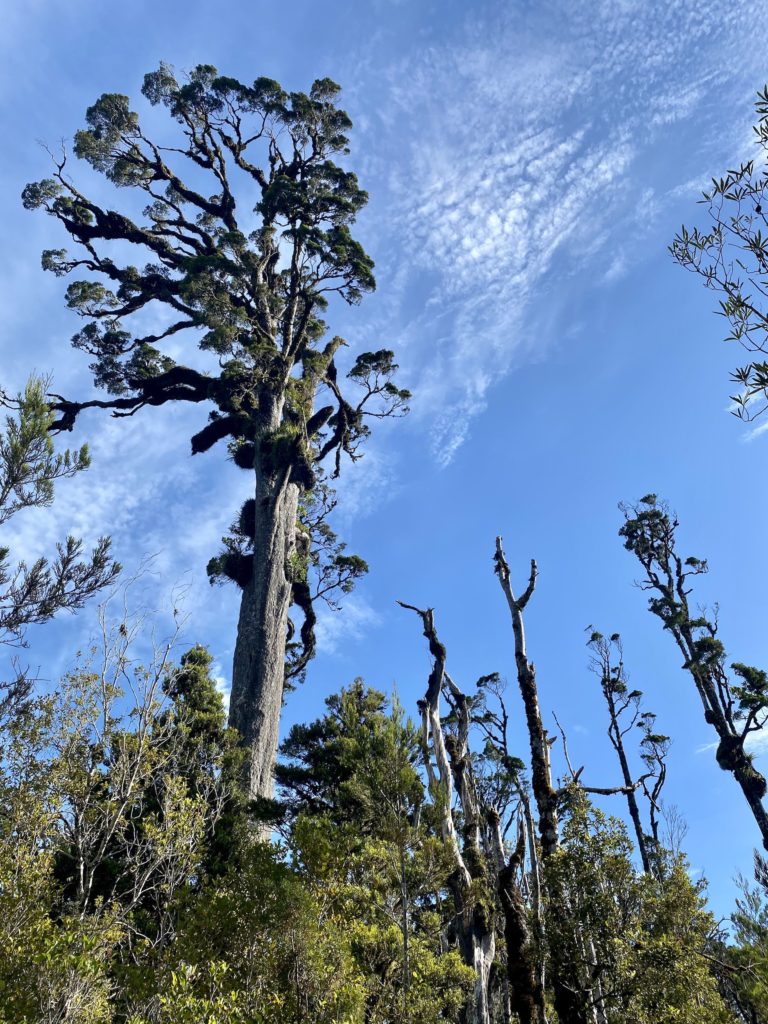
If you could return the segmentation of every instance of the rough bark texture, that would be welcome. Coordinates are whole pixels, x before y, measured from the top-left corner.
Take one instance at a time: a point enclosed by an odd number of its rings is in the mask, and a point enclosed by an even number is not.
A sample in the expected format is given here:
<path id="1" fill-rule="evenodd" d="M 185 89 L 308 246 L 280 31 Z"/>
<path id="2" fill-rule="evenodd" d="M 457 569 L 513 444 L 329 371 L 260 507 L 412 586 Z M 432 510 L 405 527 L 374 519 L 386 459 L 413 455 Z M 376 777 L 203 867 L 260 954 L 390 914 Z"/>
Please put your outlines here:
<path id="1" fill-rule="evenodd" d="M 234 656 L 230 710 L 230 725 L 237 729 L 250 752 L 247 776 L 250 798 L 271 798 L 274 790 L 273 772 L 278 742 L 285 673 L 286 640 L 289 610 L 292 598 L 291 557 L 295 548 L 299 487 L 290 481 L 290 467 L 270 472 L 257 466 L 252 575 L 242 594 Z"/>
<path id="2" fill-rule="evenodd" d="M 542 721 L 534 665 L 528 660 L 523 619 L 523 611 L 534 591 L 537 577 L 536 563 L 532 560 L 529 580 L 526 590 L 519 599 L 515 597 L 511 582 L 510 569 L 503 550 L 501 537 L 497 537 L 494 560 L 496 572 L 511 613 L 518 683 L 524 707 L 531 752 L 531 781 L 539 817 L 539 833 L 544 864 L 557 853 L 560 847 L 558 824 L 558 793 L 552 783 L 550 756 L 550 741 Z M 582 992 L 566 981 L 572 972 L 568 964 L 552 962 L 552 980 L 555 1008 L 560 1024 L 587 1024 L 589 1018 Z M 548 899 L 557 902 L 557 893 L 550 890 Z"/>
<path id="3" fill-rule="evenodd" d="M 497 861 L 497 890 L 504 921 L 504 933 L 507 952 L 507 976 L 510 994 L 510 1008 L 518 1017 L 520 1024 L 546 1024 L 544 992 L 539 963 L 541 953 L 529 923 L 528 911 L 517 881 L 517 876 L 523 865 L 525 853 L 525 829 L 521 822 L 516 847 L 509 858 L 505 858 L 498 813 L 490 812 L 488 816 L 489 829 Z"/>
<path id="4" fill-rule="evenodd" d="M 474 993 L 464 1017 L 466 1024 L 490 1024 L 490 975 L 495 956 L 495 925 L 492 908 L 483 896 L 484 866 L 481 845 L 481 825 L 477 800 L 471 781 L 467 748 L 468 719 L 460 719 L 458 736 L 445 736 L 440 713 L 440 698 L 447 676 L 445 669 L 446 649 L 436 635 L 432 609 L 424 611 L 400 602 L 402 606 L 419 613 L 434 661 L 425 697 L 419 704 L 422 722 L 422 745 L 430 792 L 439 811 L 443 839 L 451 853 L 455 867 L 448 881 L 455 912 L 454 916 L 457 944 L 463 961 L 475 971 Z M 459 840 L 453 813 L 454 779 L 464 815 L 463 844 Z"/>

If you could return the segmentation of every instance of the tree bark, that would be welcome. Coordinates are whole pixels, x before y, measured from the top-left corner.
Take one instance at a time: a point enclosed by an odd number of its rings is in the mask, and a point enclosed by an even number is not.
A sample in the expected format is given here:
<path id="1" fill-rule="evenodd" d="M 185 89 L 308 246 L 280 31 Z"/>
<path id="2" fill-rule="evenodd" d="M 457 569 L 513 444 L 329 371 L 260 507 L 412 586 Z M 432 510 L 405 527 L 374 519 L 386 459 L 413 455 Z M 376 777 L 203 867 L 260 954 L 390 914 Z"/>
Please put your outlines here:
<path id="1" fill-rule="evenodd" d="M 518 683 L 524 707 L 531 752 L 531 782 L 539 816 L 539 831 L 543 857 L 547 858 L 559 848 L 557 793 L 552 784 L 550 758 L 550 741 L 543 724 L 538 698 L 538 692 L 533 664 L 528 660 L 523 619 L 523 611 L 534 591 L 537 577 L 536 561 L 531 561 L 531 572 L 527 589 L 518 600 L 512 589 L 509 567 L 503 551 L 501 537 L 496 538 L 495 571 L 498 576 L 511 613 Z"/>
<path id="2" fill-rule="evenodd" d="M 539 833 L 544 866 L 560 849 L 558 814 L 558 793 L 552 783 L 549 738 L 542 721 L 534 666 L 527 657 L 523 612 L 535 589 L 537 574 L 536 562 L 532 560 L 529 581 L 525 592 L 517 599 L 512 588 L 510 570 L 503 550 L 501 537 L 497 537 L 494 560 L 496 573 L 509 606 L 512 622 L 518 683 L 524 707 L 531 752 L 531 782 L 539 816 Z M 572 970 L 570 964 L 560 963 L 553 957 L 552 982 L 555 1008 L 560 1024 L 589 1024 L 583 994 L 566 982 Z M 550 890 L 548 899 L 556 901 L 558 895 Z"/>
<path id="3" fill-rule="evenodd" d="M 455 866 L 448 880 L 455 912 L 454 918 L 458 948 L 463 961 L 475 971 L 474 993 L 463 1018 L 466 1024 L 490 1024 L 490 975 L 495 955 L 495 925 L 492 911 L 476 890 L 483 879 L 483 857 L 481 847 L 481 824 L 476 796 L 468 771 L 468 752 L 466 748 L 469 721 L 461 717 L 458 737 L 445 735 L 440 712 L 440 701 L 443 685 L 447 683 L 466 704 L 466 700 L 445 672 L 446 650 L 435 631 L 432 608 L 424 611 L 402 602 L 397 602 L 420 616 L 433 660 L 425 697 L 418 702 L 422 723 L 422 748 L 430 792 L 440 813 L 441 833 Z M 464 818 L 462 831 L 464 842 L 462 848 L 454 818 L 454 779 Z"/>
<path id="4" fill-rule="evenodd" d="M 250 798 L 272 798 L 274 790 L 273 773 L 277 750 L 285 675 L 286 638 L 292 590 L 290 560 L 294 550 L 298 509 L 299 487 L 290 481 L 290 467 L 277 467 L 270 472 L 256 466 L 256 510 L 254 532 L 252 575 L 242 594 L 233 664 L 229 722 L 240 734 L 243 743 L 249 750 L 246 785 Z M 256 442 L 257 459 L 260 445 Z"/>
<path id="5" fill-rule="evenodd" d="M 509 985 L 511 1010 L 517 1015 L 520 1024 L 546 1024 L 544 991 L 538 962 L 541 952 L 529 923 L 528 910 L 516 880 L 516 875 L 524 863 L 525 849 L 525 826 L 521 824 L 516 847 L 509 858 L 505 858 L 498 813 L 493 809 L 488 815 L 489 832 L 497 864 L 497 891 L 504 921 L 504 932 L 507 955 L 507 978 Z"/>

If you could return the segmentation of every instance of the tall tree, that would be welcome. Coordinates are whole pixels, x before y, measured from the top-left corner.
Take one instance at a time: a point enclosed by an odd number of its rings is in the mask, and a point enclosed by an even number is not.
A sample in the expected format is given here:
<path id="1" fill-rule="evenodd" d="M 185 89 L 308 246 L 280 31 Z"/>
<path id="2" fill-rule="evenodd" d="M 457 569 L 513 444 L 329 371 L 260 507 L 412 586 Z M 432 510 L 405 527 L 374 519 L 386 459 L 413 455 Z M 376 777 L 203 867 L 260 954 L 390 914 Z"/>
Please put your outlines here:
<path id="1" fill-rule="evenodd" d="M 549 865 L 560 849 L 559 818 L 559 806 L 563 793 L 553 785 L 550 751 L 554 738 L 549 736 L 544 726 L 541 713 L 534 665 L 528 658 L 523 612 L 535 590 L 538 573 L 536 562 L 532 559 L 528 585 L 519 598 L 514 595 L 510 568 L 503 549 L 501 537 L 497 537 L 494 558 L 494 569 L 507 602 L 511 616 L 518 683 L 524 708 L 531 753 L 531 785 L 539 816 L 539 835 L 543 860 L 548 873 L 551 890 L 553 881 Z M 553 965 L 554 1004 L 559 1019 L 564 1024 L 587 1024 L 586 994 L 579 978 L 574 985 L 573 965 L 559 958 L 556 950 Z"/>
<path id="2" fill-rule="evenodd" d="M 296 859 L 342 915 L 345 930 L 365 982 L 365 1019 L 368 1024 L 423 1024 L 456 1019 L 474 977 L 445 936 L 454 930 L 451 914 L 447 920 L 440 911 L 446 904 L 442 897 L 456 868 L 453 859 L 433 833 L 433 817 L 443 813 L 427 803 L 418 767 L 420 747 L 418 730 L 405 717 L 395 697 L 388 708 L 385 696 L 356 682 L 326 700 L 327 715 L 311 724 L 293 726 L 280 752 L 290 760 L 278 762 L 276 777 L 290 815 L 289 841 Z"/>
<path id="3" fill-rule="evenodd" d="M 494 568 L 511 614 L 518 684 L 524 708 L 531 753 L 531 786 L 539 816 L 539 832 L 548 904 L 571 935 L 571 942 L 586 949 L 592 941 L 591 936 L 580 931 L 574 919 L 568 917 L 568 894 L 563 888 L 558 866 L 561 862 L 562 844 L 560 829 L 561 810 L 576 798 L 582 800 L 585 794 L 611 795 L 631 793 L 650 777 L 649 773 L 637 780 L 611 787 L 584 786 L 580 780 L 583 768 L 574 771 L 570 764 L 563 734 L 563 750 L 571 775 L 564 786 L 556 787 L 553 782 L 550 751 L 555 739 L 545 728 L 541 711 L 535 668 L 528 655 L 523 613 L 535 591 L 538 575 L 536 562 L 532 559 L 528 585 L 520 597 L 516 597 L 512 584 L 510 567 L 503 549 L 502 538 L 497 536 L 494 558 Z M 561 1024 L 585 1024 L 594 1018 L 594 1002 L 601 989 L 600 966 L 594 958 L 573 958 L 564 945 L 551 946 L 551 968 L 554 1005 Z"/>
<path id="4" fill-rule="evenodd" d="M 287 672 L 300 673 L 314 647 L 312 600 L 320 594 L 308 584 L 315 514 L 300 514 L 327 458 L 336 477 L 344 454 L 354 459 L 369 432 L 368 419 L 404 413 L 409 394 L 392 383 L 396 367 L 391 350 L 360 353 L 347 375 L 356 397 L 345 398 L 334 358 L 346 342 L 338 336 L 322 342 L 327 328 L 321 317 L 332 295 L 353 304 L 374 288 L 373 263 L 349 228 L 367 199 L 354 174 L 333 161 L 348 154 L 349 117 L 335 105 L 340 88 L 329 79 L 316 80 L 308 93 L 284 91 L 275 81 L 259 77 L 249 86 L 201 64 L 181 84 L 168 65 L 145 76 L 142 92 L 151 105 L 165 107 L 175 124 L 163 145 L 147 137 L 126 96 L 106 93 L 86 112 L 87 126 L 75 135 L 74 152 L 120 189 L 135 191 L 139 200 L 122 213 L 89 199 L 67 176 L 65 155 L 56 161 L 53 176 L 24 188 L 23 203 L 56 217 L 76 245 L 76 254 L 53 248 L 43 254 L 43 267 L 59 275 L 87 273 L 67 287 L 67 304 L 88 322 L 73 338 L 74 346 L 91 354 L 95 382 L 111 396 L 77 402 L 55 396 L 56 428 L 70 430 L 81 411 L 96 406 L 121 416 L 170 402 L 209 403 L 210 420 L 191 440 L 193 455 L 225 439 L 235 463 L 253 475 L 253 494 L 237 517 L 235 534 L 210 569 L 237 582 L 242 592 L 234 659 L 230 720 L 250 749 L 248 783 L 252 796 L 270 797 L 285 673 L 286 638 L 292 602 L 304 613 L 305 620 Z M 365 566 L 334 549 L 330 555 L 331 575 L 343 590 Z M 178 363 L 162 350 L 169 341 L 187 346 L 186 364 Z M 159 314 L 162 326 L 146 332 L 146 312 Z M 320 393 L 329 403 L 314 409 Z"/>
<path id="5" fill-rule="evenodd" d="M 768 255 L 768 204 L 765 199 L 768 192 L 768 85 L 756 95 L 757 122 L 753 129 L 759 152 L 757 157 L 727 171 L 720 178 L 713 178 L 710 188 L 704 191 L 702 201 L 709 213 L 709 225 L 704 228 L 683 226 L 670 247 L 671 254 L 679 265 L 699 275 L 707 287 L 719 295 L 719 312 L 729 322 L 730 332 L 725 340 L 738 342 L 754 358 L 733 372 L 731 379 L 741 388 L 733 397 L 735 415 L 744 420 L 751 420 L 768 410 Z"/>
<path id="6" fill-rule="evenodd" d="M 634 553 L 644 570 L 639 586 L 649 592 L 649 607 L 673 638 L 684 659 L 683 668 L 690 673 L 704 710 L 704 719 L 718 735 L 716 759 L 722 769 L 731 773 L 741 789 L 761 834 L 764 847 L 768 850 L 768 814 L 763 803 L 766 792 L 766 779 L 756 768 L 746 745 L 750 735 L 761 730 L 768 721 L 768 674 L 763 670 L 737 662 L 731 664 L 735 679 L 728 675 L 725 649 L 719 637 L 716 616 L 708 617 L 701 608 L 692 614 L 689 601 L 692 579 L 708 571 L 707 561 L 691 556 L 684 559 L 676 550 L 677 519 L 655 495 L 649 493 L 636 504 L 621 506 L 626 521 L 619 531 L 627 549 Z"/>

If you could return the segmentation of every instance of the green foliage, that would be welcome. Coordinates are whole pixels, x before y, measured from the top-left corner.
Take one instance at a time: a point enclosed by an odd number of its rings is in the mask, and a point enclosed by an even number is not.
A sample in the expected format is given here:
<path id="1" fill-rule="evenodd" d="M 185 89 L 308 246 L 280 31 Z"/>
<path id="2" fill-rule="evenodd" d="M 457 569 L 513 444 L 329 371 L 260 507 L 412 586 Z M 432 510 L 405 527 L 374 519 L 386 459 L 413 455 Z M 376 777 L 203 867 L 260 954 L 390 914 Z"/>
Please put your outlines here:
<path id="1" fill-rule="evenodd" d="M 289 840 L 295 862 L 338 909 L 363 983 L 366 1022 L 428 1024 L 457 1019 L 467 997 L 474 973 L 463 964 L 457 951 L 445 948 L 439 899 L 455 866 L 442 842 L 431 830 L 423 784 L 417 770 L 418 744 L 416 732 L 396 702 L 390 711 L 382 694 L 357 682 L 327 700 L 329 714 L 307 727 L 293 727 L 282 749 L 291 762 L 279 764 L 277 774 L 293 824 Z"/>
<path id="2" fill-rule="evenodd" d="M 326 700 L 328 714 L 308 725 L 293 725 L 281 747 L 282 759 L 276 767 L 276 778 L 290 814 L 324 815 L 339 824 L 354 821 L 359 830 L 376 822 L 380 825 L 390 800 L 398 800 L 397 813 L 412 814 L 423 798 L 422 783 L 417 771 L 418 741 L 413 725 L 404 721 L 399 707 L 390 717 L 384 693 L 367 688 L 360 679 Z"/>
<path id="3" fill-rule="evenodd" d="M 137 670 L 131 686 L 136 701 L 126 708 L 118 683 L 124 676 L 81 671 L 65 679 L 56 696 L 29 701 L 0 736 L 0 1021 L 16 1024 L 42 1019 L 139 1024 L 203 1021 L 223 1024 L 434 1024 L 461 1020 L 475 978 L 456 947 L 449 879 L 456 866 L 436 828 L 440 816 L 428 802 L 419 768 L 418 735 L 399 707 L 358 681 L 327 700 L 327 715 L 288 734 L 280 774 L 284 847 L 255 841 L 237 787 L 242 753 L 228 729 L 205 649 L 193 646 L 175 668 L 165 663 Z M 741 997 L 761 1006 L 756 972 L 765 923 L 744 904 L 738 947 L 713 946 L 713 924 L 681 861 L 670 860 L 660 877 L 636 875 L 625 830 L 572 792 L 560 849 L 548 863 L 544 883 L 547 978 L 553 963 L 570 965 L 566 983 L 595 1000 L 613 1024 L 728 1024 L 709 964 L 722 959 L 741 980 Z M 484 900 L 492 928 L 500 923 L 483 881 L 483 861 L 468 898 Z M 126 648 L 117 646 L 115 665 L 127 666 Z M 505 954 L 500 933 L 497 956 Z"/>
<path id="4" fill-rule="evenodd" d="M 211 65 L 198 65 L 181 81 L 167 63 L 145 76 L 142 94 L 151 105 L 165 108 L 173 120 L 171 144 L 150 140 L 127 95 L 104 93 L 86 112 L 86 126 L 75 134 L 74 153 L 118 187 L 132 189 L 144 205 L 140 217 L 89 200 L 71 181 L 62 158 L 52 177 L 26 187 L 21 198 L 27 209 L 42 209 L 59 222 L 76 247 L 71 256 L 64 248 L 45 249 L 41 265 L 59 277 L 82 272 L 66 289 L 66 305 L 86 321 L 71 341 L 91 356 L 95 384 L 115 397 L 82 402 L 56 400 L 55 429 L 71 429 L 82 410 L 94 406 L 124 413 L 177 401 L 212 404 L 209 423 L 191 437 L 193 455 L 227 438 L 236 465 L 256 474 L 261 492 L 258 516 L 274 515 L 282 492 L 293 485 L 303 498 L 322 486 L 322 465 L 332 455 L 336 477 L 344 454 L 355 460 L 370 431 L 368 420 L 405 414 L 410 393 L 393 382 L 397 367 L 391 350 L 362 353 L 346 375 L 357 401 L 345 398 L 334 359 L 344 341 L 338 336 L 319 346 L 327 328 L 322 316 L 333 294 L 353 305 L 374 288 L 373 262 L 351 231 L 368 198 L 354 174 L 334 161 L 348 151 L 349 116 L 337 106 L 340 88 L 328 78 L 315 81 L 308 92 L 288 92 L 266 77 L 247 84 L 219 74 Z M 327 548 L 290 554 L 291 521 L 287 551 L 277 553 L 289 578 L 289 598 L 304 618 L 297 640 L 289 639 L 287 678 L 301 676 L 315 651 L 313 599 L 347 593 L 366 567 L 362 559 L 338 551 L 329 559 Z M 212 582 L 234 581 L 243 589 L 264 576 L 253 572 L 256 517 L 223 540 L 224 550 L 210 560 L 207 571 Z M 171 338 L 176 352 L 199 350 L 209 355 L 204 371 L 177 362 L 164 350 Z M 162 331 L 146 335 L 144 309 L 157 304 L 169 314 Z M 115 242 L 119 252 L 140 251 L 143 267 L 115 260 Z M 333 404 L 315 411 L 318 394 L 327 392 Z M 232 188 L 235 181 L 246 187 L 245 204 Z"/>
<path id="5" fill-rule="evenodd" d="M 12 567 L 9 549 L 0 545 L 0 643 L 23 643 L 26 626 L 47 621 L 61 610 L 79 608 L 94 594 L 114 581 L 121 567 L 110 558 L 110 543 L 107 537 L 98 541 L 89 559 L 82 559 L 82 542 L 71 536 L 57 546 L 57 556 L 52 562 L 42 556 L 30 566 L 22 562 Z M 76 451 L 56 452 L 50 432 L 53 420 L 45 392 L 47 381 L 38 377 L 31 377 L 22 393 L 12 400 L 0 393 L 0 402 L 13 410 L 14 414 L 6 416 L 4 429 L 0 434 L 0 526 L 24 509 L 48 506 L 53 501 L 55 481 L 75 476 L 91 464 L 86 444 Z"/>
<path id="6" fill-rule="evenodd" d="M 765 859 L 755 854 L 755 884 L 740 877 L 738 881 L 740 892 L 732 918 L 732 936 L 723 934 L 715 951 L 719 980 L 726 999 L 737 1010 L 739 1020 L 762 1022 L 768 1018 L 768 877 Z"/>
<path id="7" fill-rule="evenodd" d="M 609 819 L 582 799 L 573 803 L 563 830 L 563 846 L 547 866 L 547 938 L 551 949 L 557 950 L 557 964 L 568 964 L 573 975 L 565 982 L 595 1001 L 613 1024 L 658 1024 L 662 1021 L 723 1024 L 731 1019 L 720 997 L 707 957 L 714 920 L 704 911 L 702 893 L 690 882 L 684 861 L 676 860 L 662 877 L 636 874 L 630 861 L 631 848 L 624 826 L 615 819 Z"/>
<path id="8" fill-rule="evenodd" d="M 182 916 L 168 968 L 161 968 L 157 975 L 164 1000 L 182 997 L 194 1006 L 216 998 L 233 1016 L 221 1016 L 221 1021 L 256 1021 L 262 1024 L 308 1021 L 319 1024 L 361 1021 L 362 983 L 350 954 L 348 934 L 327 894 L 307 887 L 297 873 L 279 860 L 268 846 L 256 844 L 244 851 L 236 866 L 207 888 Z M 179 977 L 178 957 L 184 966 L 183 982 L 177 981 L 174 993 L 173 976 Z"/>
<path id="9" fill-rule="evenodd" d="M 705 286 L 721 296 L 718 312 L 728 321 L 730 331 L 725 340 L 736 342 L 755 355 L 754 359 L 734 371 L 730 380 L 739 386 L 739 391 L 731 397 L 735 415 L 747 422 L 764 413 L 768 405 L 768 363 L 764 358 L 768 328 L 768 313 L 762 300 L 767 279 L 768 257 L 768 237 L 766 233 L 766 190 L 768 186 L 766 159 L 768 152 L 768 85 L 757 94 L 756 110 L 757 121 L 753 129 L 759 156 L 727 171 L 722 177 L 712 179 L 710 188 L 703 193 L 702 201 L 709 215 L 709 228 L 687 228 L 683 226 L 670 247 L 670 251 L 677 264 L 701 276 Z"/>
<path id="10" fill-rule="evenodd" d="M 73 476 L 90 466 L 90 460 L 87 445 L 74 452 L 67 450 L 56 454 L 49 430 L 53 420 L 45 394 L 46 380 L 33 376 L 14 403 L 16 415 L 5 417 L 5 429 L 0 436 L 0 523 L 4 523 L 23 508 L 49 505 L 53 499 L 55 480 Z"/>

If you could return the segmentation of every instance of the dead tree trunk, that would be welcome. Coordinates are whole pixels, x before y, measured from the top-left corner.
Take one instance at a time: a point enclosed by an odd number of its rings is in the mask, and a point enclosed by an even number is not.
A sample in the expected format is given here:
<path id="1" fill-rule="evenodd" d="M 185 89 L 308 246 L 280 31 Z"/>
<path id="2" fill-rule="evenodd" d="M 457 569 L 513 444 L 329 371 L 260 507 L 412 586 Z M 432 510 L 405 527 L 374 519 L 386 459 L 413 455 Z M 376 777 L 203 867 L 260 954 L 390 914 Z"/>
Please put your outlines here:
<path id="1" fill-rule="evenodd" d="M 510 569 L 503 550 L 501 537 L 497 537 L 494 560 L 496 573 L 509 606 L 512 622 L 518 683 L 524 707 L 531 752 L 531 776 L 533 793 L 539 816 L 539 833 L 544 866 L 559 850 L 558 810 L 559 794 L 552 783 L 550 752 L 551 741 L 543 725 L 534 668 L 527 656 L 523 612 L 535 589 L 537 574 L 536 562 L 532 560 L 527 588 L 519 599 L 515 597 L 511 582 Z M 560 1024 L 588 1024 L 589 1018 L 585 1000 L 577 985 L 568 984 L 572 974 L 571 965 L 552 962 L 552 980 L 555 1008 Z M 557 893 L 549 890 L 549 901 L 557 901 Z"/>
<path id="2" fill-rule="evenodd" d="M 507 952 L 507 976 L 509 984 L 511 1009 L 518 1017 L 520 1024 L 546 1024 L 543 979 L 539 966 L 542 951 L 531 929 L 528 911 L 517 881 L 518 873 L 523 869 L 526 842 L 525 825 L 520 821 L 517 845 L 509 857 L 505 857 L 498 812 L 492 809 L 488 812 L 488 824 L 497 866 L 497 890 L 504 921 L 504 933 Z"/>
<path id="3" fill-rule="evenodd" d="M 458 948 L 463 960 L 475 970 L 474 994 L 467 1018 L 467 1024 L 490 1024 L 489 986 L 491 969 L 495 955 L 495 931 L 492 910 L 483 898 L 478 898 L 478 888 L 482 881 L 482 858 L 480 849 L 478 812 L 471 799 L 464 805 L 470 793 L 469 781 L 466 772 L 460 767 L 457 773 L 452 770 L 452 761 L 459 762 L 461 755 L 453 737 L 445 737 L 440 712 L 440 699 L 445 679 L 446 651 L 435 632 L 432 609 L 424 611 L 399 601 L 402 606 L 419 614 L 434 662 L 429 678 L 425 698 L 419 702 L 422 724 L 422 745 L 430 792 L 441 815 L 441 828 L 443 839 L 451 853 L 455 868 L 448 881 L 454 905 Z M 454 776 L 459 778 L 458 789 L 464 815 L 464 843 L 460 843 L 453 815 Z"/>
<path id="4" fill-rule="evenodd" d="M 504 917 L 510 1007 L 522 1024 L 546 1024 L 543 988 L 537 968 L 537 947 L 529 924 L 527 908 L 517 881 L 525 849 L 518 844 L 508 861 L 505 855 L 498 810 L 482 806 L 474 776 L 469 743 L 471 721 L 469 701 L 445 670 L 446 652 L 435 631 L 432 610 L 423 611 L 403 604 L 420 615 L 434 661 L 425 698 L 419 702 L 425 763 L 431 791 L 437 806 L 441 807 L 443 836 L 451 849 L 457 866 L 450 883 L 458 924 L 458 944 L 465 962 L 474 967 L 477 977 L 472 1022 L 486 1022 L 490 1012 L 490 974 L 495 955 L 495 915 L 491 898 L 494 888 Z M 438 702 L 444 690 L 455 714 L 455 732 L 445 735 Z M 455 787 L 463 815 L 461 846 L 453 817 L 452 796 Z M 489 890 L 485 899 L 477 893 L 484 881 Z M 432 751 L 437 765 L 437 775 L 432 764 Z"/>
<path id="5" fill-rule="evenodd" d="M 552 783 L 550 755 L 551 741 L 543 725 L 539 702 L 534 666 L 528 659 L 522 613 L 534 591 L 537 577 L 537 567 L 535 561 L 531 560 L 531 570 L 527 588 L 519 599 L 515 598 L 511 583 L 509 567 L 503 551 L 501 537 L 496 539 L 495 569 L 511 613 L 514 638 L 517 677 L 524 708 L 531 752 L 531 776 L 533 793 L 539 816 L 539 829 L 543 858 L 551 856 L 559 848 L 558 817 L 558 795 Z"/>

